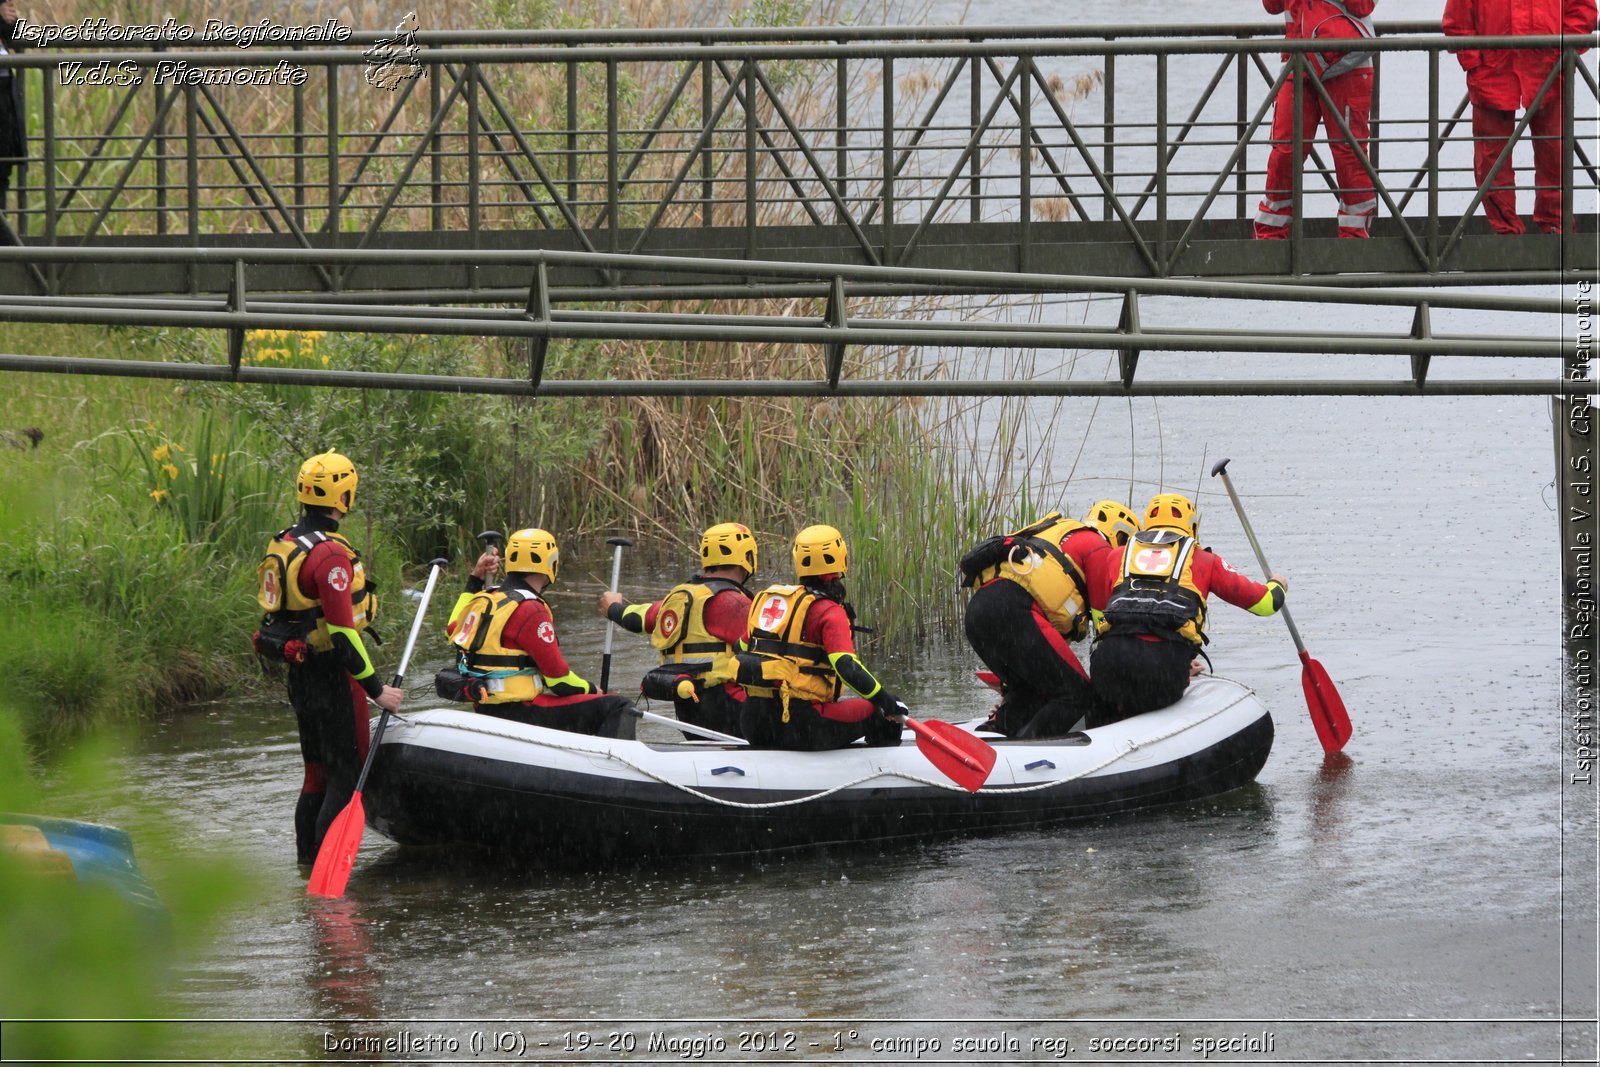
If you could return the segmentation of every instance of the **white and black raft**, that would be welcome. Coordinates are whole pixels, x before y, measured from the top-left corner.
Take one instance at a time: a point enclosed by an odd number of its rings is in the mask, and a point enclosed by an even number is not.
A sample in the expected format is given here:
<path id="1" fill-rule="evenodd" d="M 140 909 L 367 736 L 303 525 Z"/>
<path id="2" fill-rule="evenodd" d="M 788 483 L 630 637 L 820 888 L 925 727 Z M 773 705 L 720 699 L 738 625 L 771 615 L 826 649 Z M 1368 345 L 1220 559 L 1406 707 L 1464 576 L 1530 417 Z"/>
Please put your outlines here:
<path id="1" fill-rule="evenodd" d="M 1270 714 L 1251 689 L 1230 680 L 1202 675 L 1172 707 L 1059 738 L 1018 742 L 990 735 L 997 758 L 982 787 L 969 792 L 933 766 L 908 731 L 899 748 L 853 746 L 816 753 L 768 750 L 700 740 L 668 743 L 608 739 L 545 729 L 458 709 L 435 709 L 395 716 L 382 738 L 365 798 L 370 826 L 403 846 L 472 845 L 535 860 L 592 864 L 650 859 L 751 855 L 837 844 L 924 840 L 1048 825 L 1191 802 L 1251 784 L 1268 757 L 1275 733 Z M 969 733 L 978 722 L 958 724 Z"/>

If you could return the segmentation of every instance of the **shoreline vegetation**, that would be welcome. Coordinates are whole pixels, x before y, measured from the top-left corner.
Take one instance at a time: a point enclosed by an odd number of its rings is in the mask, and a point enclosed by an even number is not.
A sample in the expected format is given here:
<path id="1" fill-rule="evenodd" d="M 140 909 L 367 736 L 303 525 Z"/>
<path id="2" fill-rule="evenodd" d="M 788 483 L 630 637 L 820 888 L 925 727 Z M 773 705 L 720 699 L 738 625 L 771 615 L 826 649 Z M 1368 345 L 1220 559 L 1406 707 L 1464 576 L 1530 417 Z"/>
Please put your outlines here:
<path id="1" fill-rule="evenodd" d="M 646 537 L 682 558 L 709 524 L 742 520 L 756 531 L 766 565 L 755 582 L 785 581 L 792 533 L 815 521 L 839 526 L 851 543 L 853 597 L 870 610 L 887 653 L 960 632 L 953 563 L 974 539 L 1055 502 L 1027 459 L 1055 429 L 1051 418 L 1039 429 L 1021 399 L 518 398 L 218 384 L 16 374 L 0 405 L 0 429 L 44 433 L 2 453 L 0 534 L 8 592 L 0 666 L 13 681 L 25 736 L 42 751 L 89 728 L 262 685 L 247 638 L 256 625 L 255 566 L 270 535 L 295 517 L 292 476 L 305 456 L 333 447 L 352 457 L 362 478 L 358 503 L 346 527 L 383 591 L 384 631 L 403 626 L 402 582 L 436 554 L 470 566 L 479 529 L 541 525 L 567 540 L 618 534 Z M 263 365 L 517 377 L 525 370 L 521 346 L 501 340 L 258 330 L 246 337 L 244 360 Z M 835 0 L 820 10 L 793 0 L 629 5 L 575 12 L 547 0 L 495 0 L 474 10 L 432 13 L 438 28 L 636 25 L 784 25 L 877 22 L 908 14 L 892 6 L 856 11 Z M 761 345 L 575 342 L 550 348 L 549 374 L 651 378 L 816 376 L 822 356 Z M 225 362 L 220 331 L 7 324 L 6 349 L 42 355 Z M 962 355 L 903 348 L 849 351 L 847 373 L 917 379 L 951 375 Z M 532 78 L 513 107 L 560 127 L 563 98 Z M 992 313 L 988 300 L 932 297 L 915 309 L 931 318 Z M 626 90 L 642 107 L 667 93 L 673 70 L 638 71 Z M 36 21 L 73 22 L 88 9 L 76 0 L 39 0 L 29 8 Z M 348 129 L 359 129 L 384 94 L 350 94 Z M 361 5 L 325 4 L 303 16 L 372 22 Z M 195 2 L 169 12 L 182 22 L 249 5 Z M 822 315 L 821 301 L 775 300 L 772 314 Z M 239 90 L 229 105 L 271 111 L 270 95 Z M 83 107 L 110 109 L 111 92 L 83 91 Z M 910 71 L 905 93 L 931 92 L 932 78 Z M 800 109 L 834 106 L 822 87 Z M 1030 356 L 1013 354 L 1018 377 L 1031 374 Z M 1092 77 L 1071 91 L 1086 96 L 1099 82 Z"/>

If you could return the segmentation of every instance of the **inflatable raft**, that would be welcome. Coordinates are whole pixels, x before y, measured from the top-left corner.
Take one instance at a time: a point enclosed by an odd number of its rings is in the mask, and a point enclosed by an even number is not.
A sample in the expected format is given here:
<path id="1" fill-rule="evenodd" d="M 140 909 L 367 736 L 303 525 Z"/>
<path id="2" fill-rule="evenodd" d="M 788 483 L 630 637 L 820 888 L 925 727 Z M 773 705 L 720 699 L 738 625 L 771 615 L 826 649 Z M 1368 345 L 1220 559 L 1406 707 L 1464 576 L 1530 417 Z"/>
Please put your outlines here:
<path id="1" fill-rule="evenodd" d="M 909 730 L 899 748 L 852 747 L 815 754 L 766 750 L 706 741 L 663 743 L 606 739 L 543 729 L 458 709 L 429 710 L 393 717 L 385 732 L 363 797 L 370 826 L 402 845 L 470 844 L 554 862 L 594 863 L 655 857 L 714 857 L 840 844 L 935 838 L 1039 826 L 1193 801 L 1252 783 L 1267 759 L 1275 733 L 1269 713 L 1251 690 L 1232 681 L 1205 675 L 1172 707 L 1060 738 L 1017 742 L 986 734 L 999 755 L 983 788 L 969 793 L 939 772 L 919 750 Z"/>

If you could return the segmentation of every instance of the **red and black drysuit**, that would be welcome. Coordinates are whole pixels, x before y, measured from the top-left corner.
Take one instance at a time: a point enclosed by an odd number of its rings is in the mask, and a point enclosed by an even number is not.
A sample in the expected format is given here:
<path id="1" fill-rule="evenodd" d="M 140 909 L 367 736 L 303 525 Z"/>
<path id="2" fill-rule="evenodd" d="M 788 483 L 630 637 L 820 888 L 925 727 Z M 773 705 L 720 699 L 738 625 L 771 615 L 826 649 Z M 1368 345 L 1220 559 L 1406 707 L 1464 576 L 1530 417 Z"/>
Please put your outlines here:
<path id="1" fill-rule="evenodd" d="M 636 721 L 631 702 L 619 695 L 597 694 L 593 685 L 576 674 L 565 659 L 557 641 L 552 613 L 535 593 L 516 607 L 501 633 L 501 643 L 507 648 L 528 653 L 541 677 L 543 691 L 529 701 L 474 703 L 474 709 L 484 714 L 557 730 L 614 738 L 633 739 Z M 500 591 L 531 590 L 521 574 L 511 573 L 499 587 Z M 469 579 L 467 589 L 472 594 L 483 588 L 482 578 Z M 453 634 L 457 621 L 447 624 L 447 632 Z"/>
<path id="2" fill-rule="evenodd" d="M 1057 736 L 1069 732 L 1079 720 L 1094 711 L 1099 703 L 1087 673 L 1072 649 L 1068 638 L 1057 630 L 1028 591 L 1007 578 L 997 577 L 980 586 L 970 597 L 964 616 L 965 635 L 978 656 L 1002 681 L 1004 695 L 987 726 L 1008 736 L 1023 738 Z M 1092 560 L 1112 550 L 1100 531 L 1087 527 L 1071 531 L 1058 544 L 1064 554 L 1086 575 Z M 1087 604 L 1090 591 L 1082 590 Z"/>
<path id="3" fill-rule="evenodd" d="M 1366 238 L 1378 204 L 1373 182 L 1361 160 L 1367 153 L 1373 82 L 1371 58 L 1343 52 L 1307 52 L 1307 60 L 1360 151 L 1350 143 L 1314 85 L 1303 79 L 1299 89 L 1302 136 L 1300 160 L 1294 158 L 1295 77 L 1286 78 L 1275 100 L 1264 196 L 1255 221 L 1254 236 L 1258 239 L 1287 239 L 1293 208 L 1293 176 L 1311 150 L 1319 124 L 1326 132 L 1338 182 L 1338 237 Z M 1371 36 L 1370 19 L 1376 0 L 1262 0 L 1267 13 L 1285 15 L 1287 40 L 1320 39 L 1352 40 Z"/>
<path id="4" fill-rule="evenodd" d="M 734 682 L 730 681 L 707 687 L 697 687 L 695 698 L 674 697 L 675 713 L 680 721 L 740 737 L 740 721 L 746 696 L 745 690 Z M 696 574 L 689 583 L 720 586 L 703 607 L 703 619 L 706 632 L 735 651 L 748 636 L 748 620 L 751 601 L 747 592 L 737 583 Z M 629 611 L 630 605 L 623 602 L 613 603 L 607 611 L 607 619 L 633 633 L 654 634 L 664 600 L 656 600 L 640 611 Z"/>
<path id="5" fill-rule="evenodd" d="M 1561 56 L 1559 49 L 1462 49 L 1456 55 L 1466 74 L 1474 138 L 1474 176 L 1481 188 L 1516 127 L 1516 113 L 1531 106 Z M 1444 34 L 1455 36 L 1589 35 L 1596 28 L 1596 0 L 1448 0 L 1442 19 Z M 1562 178 L 1563 75 L 1557 73 L 1526 128 L 1533 141 L 1535 188 L 1533 219 L 1542 232 L 1561 233 L 1564 206 Z M 1516 207 L 1515 172 L 1511 155 L 1493 177 L 1481 204 L 1492 230 L 1503 235 L 1526 232 Z"/>
<path id="6" fill-rule="evenodd" d="M 297 575 L 300 595 L 317 602 L 333 643 L 332 650 L 288 664 L 287 692 L 296 715 L 304 768 L 302 790 L 295 810 L 296 855 L 301 863 L 313 863 L 328 827 L 349 802 L 369 747 L 368 697 L 376 701 L 384 687 L 356 633 L 351 594 L 353 561 L 344 546 L 333 540 L 323 540 L 310 549 Z M 283 541 L 310 532 L 336 533 L 340 522 L 326 515 L 308 511 L 298 525 L 278 535 Z"/>
<path id="7" fill-rule="evenodd" d="M 1092 680 L 1103 705 L 1095 726 L 1176 704 L 1189 684 L 1191 664 L 1202 648 L 1171 630 L 1114 622 L 1108 616 L 1108 629 L 1100 636 L 1091 655 Z M 1284 588 L 1276 581 L 1260 583 L 1241 575 L 1215 553 L 1195 545 L 1192 557 L 1191 579 L 1203 605 L 1210 594 L 1257 615 L 1271 615 L 1284 606 Z M 1137 541 L 1102 555 L 1094 561 L 1089 575 L 1092 607 L 1103 612 L 1122 574 L 1125 553 L 1138 545 Z"/>
<path id="8" fill-rule="evenodd" d="M 894 747 L 901 743 L 903 725 L 886 717 L 884 711 L 903 716 L 905 706 L 870 673 L 855 652 L 852 630 L 853 612 L 846 603 L 844 586 L 841 580 L 810 576 L 800 579 L 801 585 L 816 595 L 801 626 L 800 641 L 821 647 L 841 681 L 858 693 L 872 694 L 814 703 L 792 696 L 788 703 L 788 719 L 785 723 L 782 699 L 750 694 L 743 705 L 740 733 L 752 746 L 801 751 L 818 751 L 845 747 L 862 738 L 873 747 Z"/>

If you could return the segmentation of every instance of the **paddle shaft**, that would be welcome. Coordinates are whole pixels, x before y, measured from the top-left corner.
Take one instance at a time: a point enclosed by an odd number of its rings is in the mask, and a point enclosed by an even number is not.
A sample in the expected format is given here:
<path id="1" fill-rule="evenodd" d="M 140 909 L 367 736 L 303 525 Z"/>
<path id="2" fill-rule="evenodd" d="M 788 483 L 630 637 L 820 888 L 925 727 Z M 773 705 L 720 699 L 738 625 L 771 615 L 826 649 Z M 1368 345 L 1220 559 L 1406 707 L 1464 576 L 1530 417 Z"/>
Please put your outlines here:
<path id="1" fill-rule="evenodd" d="M 633 707 L 632 713 L 645 720 L 662 724 L 687 732 L 696 734 L 709 739 L 742 746 L 748 746 L 748 742 L 744 739 L 676 719 L 670 718 Z"/>
<path id="2" fill-rule="evenodd" d="M 609 687 L 609 677 L 612 658 L 612 645 L 615 626 L 608 624 L 605 629 L 603 654 L 599 688 L 601 693 L 607 692 Z M 620 572 L 623 547 L 633 544 L 629 539 L 621 537 L 607 538 L 607 544 L 614 546 L 613 564 L 609 592 L 617 592 L 620 584 Z"/>
<path id="3" fill-rule="evenodd" d="M 1302 685 L 1313 724 L 1326 754 L 1338 752 L 1351 736 L 1352 727 L 1341 697 L 1322 665 L 1310 656 L 1285 605 L 1280 609 L 1303 666 Z M 1212 468 L 1212 476 L 1221 476 L 1232 503 L 1261 566 L 1270 578 L 1272 572 L 1243 508 L 1242 503 L 1226 471 L 1229 459 L 1224 459 Z"/>
<path id="4" fill-rule="evenodd" d="M 1240 499 L 1224 466 L 1213 471 L 1221 478 L 1256 556 L 1264 572 L 1270 578 L 1272 571 L 1245 512 Z M 1297 628 L 1293 622 L 1286 603 L 1278 610 L 1284 619 L 1298 653 L 1304 658 L 1307 654 L 1305 647 Z"/>
<path id="5" fill-rule="evenodd" d="M 396 688 L 400 688 L 440 571 L 447 561 L 439 558 L 431 562 L 429 575 L 398 668 L 391 685 Z M 378 726 L 371 740 L 368 753 L 354 789 L 355 794 L 361 793 L 377 752 L 380 739 L 391 713 L 388 708 L 383 708 Z"/>

